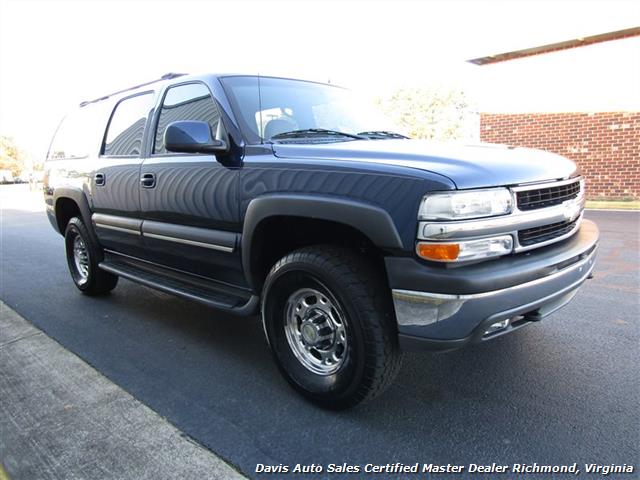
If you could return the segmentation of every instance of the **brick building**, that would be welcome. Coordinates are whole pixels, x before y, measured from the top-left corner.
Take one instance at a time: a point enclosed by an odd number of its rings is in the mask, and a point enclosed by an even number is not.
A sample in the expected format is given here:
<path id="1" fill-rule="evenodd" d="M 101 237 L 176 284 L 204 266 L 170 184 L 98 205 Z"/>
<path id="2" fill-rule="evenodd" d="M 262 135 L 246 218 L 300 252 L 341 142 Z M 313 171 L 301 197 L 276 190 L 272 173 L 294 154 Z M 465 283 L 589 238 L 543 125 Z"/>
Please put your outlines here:
<path id="1" fill-rule="evenodd" d="M 500 143 L 544 149 L 561 154 L 577 162 L 587 180 L 587 198 L 626 199 L 640 199 L 640 27 L 624 30 L 470 60 L 481 67 L 487 101 L 481 106 L 480 121 L 480 138 L 482 142 Z"/>

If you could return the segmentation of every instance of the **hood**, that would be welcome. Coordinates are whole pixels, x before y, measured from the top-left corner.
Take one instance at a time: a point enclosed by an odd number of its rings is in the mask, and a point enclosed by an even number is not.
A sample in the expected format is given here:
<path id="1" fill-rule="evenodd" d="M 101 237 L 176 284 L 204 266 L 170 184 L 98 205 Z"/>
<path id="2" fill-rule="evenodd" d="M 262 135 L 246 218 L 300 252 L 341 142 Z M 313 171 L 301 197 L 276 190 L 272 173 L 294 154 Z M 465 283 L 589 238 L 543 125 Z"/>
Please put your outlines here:
<path id="1" fill-rule="evenodd" d="M 423 140 L 400 140 L 361 140 L 324 144 L 273 144 L 274 154 L 280 158 L 324 160 L 355 162 L 377 163 L 423 170 L 448 177 L 460 189 L 515 185 L 519 184 L 568 178 L 577 174 L 577 167 L 573 162 L 559 155 L 539 150 L 488 144 L 466 145 L 437 143 Z"/>

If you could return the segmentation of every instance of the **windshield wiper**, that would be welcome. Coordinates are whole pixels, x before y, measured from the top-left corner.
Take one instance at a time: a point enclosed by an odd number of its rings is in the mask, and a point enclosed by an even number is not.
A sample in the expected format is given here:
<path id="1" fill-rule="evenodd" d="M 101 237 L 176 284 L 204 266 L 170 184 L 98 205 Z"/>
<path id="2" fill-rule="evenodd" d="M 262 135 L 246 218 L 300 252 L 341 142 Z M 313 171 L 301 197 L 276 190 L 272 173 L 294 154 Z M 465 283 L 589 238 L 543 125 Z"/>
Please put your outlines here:
<path id="1" fill-rule="evenodd" d="M 314 136 L 331 137 L 346 137 L 361 140 L 366 139 L 366 137 L 354 134 L 333 130 L 318 128 L 313 128 L 309 129 L 303 129 L 290 131 L 277 134 L 271 137 L 270 140 L 275 140 L 289 138 L 298 138 Z"/>
<path id="2" fill-rule="evenodd" d="M 364 131 L 357 134 L 358 136 L 365 137 L 371 139 L 408 139 L 409 137 L 403 135 L 395 132 L 387 131 Z"/>

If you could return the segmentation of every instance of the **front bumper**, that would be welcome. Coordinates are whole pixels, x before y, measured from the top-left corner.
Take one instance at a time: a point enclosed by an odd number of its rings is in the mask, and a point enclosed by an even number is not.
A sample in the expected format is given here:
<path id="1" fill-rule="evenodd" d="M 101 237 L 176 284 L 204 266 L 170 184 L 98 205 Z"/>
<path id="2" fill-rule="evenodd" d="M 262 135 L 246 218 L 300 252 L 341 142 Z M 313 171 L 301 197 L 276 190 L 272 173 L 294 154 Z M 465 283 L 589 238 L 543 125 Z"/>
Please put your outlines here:
<path id="1" fill-rule="evenodd" d="M 578 233 L 565 241 L 527 253 L 499 259 L 465 267 L 451 268 L 432 266 L 411 258 L 388 257 L 386 261 L 389 280 L 392 291 L 401 348 L 409 350 L 449 350 L 498 336 L 545 317 L 570 302 L 580 285 L 591 275 L 595 261 L 599 231 L 593 222 L 584 220 Z M 490 334 L 486 333 L 490 326 L 510 318 L 509 325 Z"/>

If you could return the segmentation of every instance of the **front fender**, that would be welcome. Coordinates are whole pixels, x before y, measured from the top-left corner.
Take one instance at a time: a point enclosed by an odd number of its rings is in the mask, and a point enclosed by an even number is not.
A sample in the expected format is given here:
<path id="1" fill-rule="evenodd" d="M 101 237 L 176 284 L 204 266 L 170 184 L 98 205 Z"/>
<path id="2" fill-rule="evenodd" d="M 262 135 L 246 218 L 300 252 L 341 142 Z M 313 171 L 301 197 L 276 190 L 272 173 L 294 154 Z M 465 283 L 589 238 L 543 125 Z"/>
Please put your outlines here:
<path id="1" fill-rule="evenodd" d="M 379 248 L 387 250 L 403 250 L 404 246 L 397 229 L 389 213 L 380 207 L 347 199 L 324 196 L 311 196 L 295 194 L 274 194 L 253 199 L 249 204 L 246 212 L 241 243 L 242 261 L 245 277 L 253 289 L 251 270 L 251 251 L 254 233 L 261 222 L 270 217 L 277 216 L 289 216 L 325 220 L 347 225 L 358 230 Z"/>

